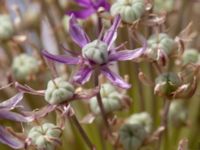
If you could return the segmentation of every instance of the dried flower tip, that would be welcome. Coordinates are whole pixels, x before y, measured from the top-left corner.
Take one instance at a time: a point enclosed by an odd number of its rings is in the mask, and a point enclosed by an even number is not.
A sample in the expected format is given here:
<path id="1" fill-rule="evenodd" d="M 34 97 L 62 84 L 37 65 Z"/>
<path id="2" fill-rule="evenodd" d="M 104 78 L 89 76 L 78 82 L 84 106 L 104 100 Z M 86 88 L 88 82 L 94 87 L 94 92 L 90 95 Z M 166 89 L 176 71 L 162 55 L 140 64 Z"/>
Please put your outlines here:
<path id="1" fill-rule="evenodd" d="M 112 16 L 116 16 L 116 15 L 120 14 L 121 17 L 123 21 L 128 23 L 132 23 L 137 20 L 140 19 L 143 14 L 144 14 L 145 10 L 145 4 L 144 0 L 118 0 L 118 1 L 114 3 L 111 7 L 111 14 Z"/>
<path id="2" fill-rule="evenodd" d="M 150 37 L 147 42 L 148 44 L 148 48 L 146 52 L 145 53 L 145 54 L 148 58 L 156 61 L 158 59 L 159 51 L 159 50 L 163 52 L 164 53 L 169 56 L 171 53 L 172 55 L 174 48 L 175 50 L 177 46 L 175 41 L 165 33 L 161 33 L 159 34 L 155 34 Z"/>
<path id="3" fill-rule="evenodd" d="M 135 124 L 142 125 L 145 129 L 146 132 L 149 133 L 151 132 L 152 126 L 152 119 L 150 115 L 150 114 L 147 113 L 147 112 L 143 112 L 141 113 L 137 113 L 130 116 L 126 121 L 126 123 L 131 124 Z"/>
<path id="4" fill-rule="evenodd" d="M 124 147 L 125 149 L 126 150 L 138 150 L 142 145 L 142 144 L 147 136 L 147 133 L 142 125 L 136 124 L 125 124 L 120 128 L 119 133 L 120 141 Z"/>
<path id="5" fill-rule="evenodd" d="M 96 40 L 87 44 L 83 47 L 82 52 L 83 57 L 97 64 L 103 64 L 107 62 L 108 60 L 108 50 L 107 52 L 108 47 L 107 44 L 99 40 Z"/>
<path id="6" fill-rule="evenodd" d="M 179 77 L 176 73 L 168 72 L 166 73 L 164 73 L 160 75 L 156 78 L 156 85 L 154 89 L 155 94 L 160 95 L 158 96 L 163 96 L 168 98 L 172 98 L 173 94 L 173 92 L 177 90 L 177 88 L 181 85 L 181 81 Z"/>
<path id="7" fill-rule="evenodd" d="M 45 100 L 50 104 L 59 104 L 70 99 L 74 96 L 75 89 L 73 85 L 67 81 L 66 81 L 61 77 L 57 78 L 53 80 L 50 80 L 47 85 L 47 88 L 45 92 Z"/>
<path id="8" fill-rule="evenodd" d="M 0 28 L 0 40 L 6 40 L 10 39 L 13 35 L 14 33 L 14 29 L 11 19 L 8 15 L 0 15 L 0 23 L 1 21 Z"/>
<path id="9" fill-rule="evenodd" d="M 169 113 L 168 115 L 169 119 L 169 123 L 173 125 L 174 126 L 178 127 L 186 124 L 187 123 L 188 115 L 188 109 L 185 102 L 182 100 L 176 100 L 172 102 L 169 109 Z"/>
<path id="10" fill-rule="evenodd" d="M 110 113 L 114 111 L 122 109 L 124 107 L 125 103 L 121 102 L 125 100 L 125 96 L 117 91 L 115 88 L 115 87 L 108 83 L 104 83 L 106 84 L 102 84 L 101 87 L 100 91 L 102 98 L 103 105 L 106 113 Z M 96 97 L 94 97 L 90 99 L 90 107 L 93 113 L 98 114 L 101 112 L 97 101 Z"/>
<path id="11" fill-rule="evenodd" d="M 39 149 L 42 149 L 55 150 L 55 148 L 58 144 L 59 143 L 62 130 L 57 126 L 51 123 L 46 123 L 41 126 L 36 126 L 34 127 L 29 131 L 28 138 L 30 138 L 32 142 L 32 144 L 36 146 L 38 150 Z"/>
<path id="12" fill-rule="evenodd" d="M 188 64 L 189 63 L 197 63 L 199 61 L 200 63 L 200 56 L 198 52 L 198 50 L 194 49 L 189 49 L 185 50 L 182 56 L 182 60 L 184 65 Z"/>
<path id="13" fill-rule="evenodd" d="M 25 80 L 29 79 L 30 76 L 37 73 L 39 70 L 39 64 L 37 59 L 29 55 L 25 54 L 20 54 L 19 56 L 15 57 L 13 62 L 12 65 L 12 70 L 14 77 L 18 80 L 24 81 Z"/>

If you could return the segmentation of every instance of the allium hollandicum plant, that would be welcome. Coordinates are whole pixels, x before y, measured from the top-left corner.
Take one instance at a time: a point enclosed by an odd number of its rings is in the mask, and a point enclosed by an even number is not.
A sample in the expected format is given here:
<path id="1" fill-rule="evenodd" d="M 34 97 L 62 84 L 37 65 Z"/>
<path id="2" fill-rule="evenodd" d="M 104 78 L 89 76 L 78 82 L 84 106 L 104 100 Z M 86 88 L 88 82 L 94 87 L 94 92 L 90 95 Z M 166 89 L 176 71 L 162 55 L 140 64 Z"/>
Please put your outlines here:
<path id="1" fill-rule="evenodd" d="M 140 150 L 200 150 L 200 121 L 199 77 L 200 61 L 199 12 L 200 4 L 199 0 L 169 0 L 165 1 L 160 0 L 27 0 L 2 0 L 0 4 L 0 113 L 0 150 L 7 150 L 13 149 L 42 150 Z"/>

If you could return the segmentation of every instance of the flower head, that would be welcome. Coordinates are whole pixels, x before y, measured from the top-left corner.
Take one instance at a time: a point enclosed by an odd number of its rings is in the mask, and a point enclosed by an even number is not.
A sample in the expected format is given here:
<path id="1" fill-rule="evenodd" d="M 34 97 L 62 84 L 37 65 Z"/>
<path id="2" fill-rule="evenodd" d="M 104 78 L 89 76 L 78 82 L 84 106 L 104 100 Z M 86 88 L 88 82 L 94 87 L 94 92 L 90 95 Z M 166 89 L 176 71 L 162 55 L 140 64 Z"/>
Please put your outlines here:
<path id="1" fill-rule="evenodd" d="M 92 74 L 93 71 L 98 70 L 110 80 L 112 84 L 126 89 L 132 87 L 127 83 L 118 75 L 113 72 L 109 69 L 109 65 L 116 61 L 123 61 L 135 59 L 142 55 L 146 48 L 146 43 L 144 42 L 143 48 L 139 48 L 135 50 L 129 50 L 117 51 L 123 46 L 119 46 L 115 48 L 112 47 L 112 45 L 115 40 L 117 36 L 117 30 L 120 24 L 121 20 L 120 16 L 119 15 L 115 18 L 113 23 L 111 27 L 106 31 L 104 35 L 100 35 L 100 37 L 92 42 L 84 31 L 77 23 L 76 19 L 73 14 L 70 19 L 70 30 L 69 30 L 72 38 L 75 43 L 79 45 L 82 49 L 82 53 L 75 57 L 69 57 L 51 54 L 46 51 L 42 51 L 43 55 L 49 59 L 62 63 L 69 64 L 77 64 L 81 65 L 79 71 L 75 74 L 74 79 L 75 82 L 82 84 L 86 83 L 90 78 Z"/>
<path id="2" fill-rule="evenodd" d="M 84 19 L 90 16 L 94 13 L 99 12 L 97 11 L 101 8 L 104 8 L 104 10 L 109 11 L 110 7 L 109 3 L 107 2 L 105 1 L 107 0 L 74 0 L 82 7 L 84 7 L 81 10 L 77 11 L 68 11 L 67 14 L 69 15 L 73 14 L 75 17 L 79 18 Z"/>

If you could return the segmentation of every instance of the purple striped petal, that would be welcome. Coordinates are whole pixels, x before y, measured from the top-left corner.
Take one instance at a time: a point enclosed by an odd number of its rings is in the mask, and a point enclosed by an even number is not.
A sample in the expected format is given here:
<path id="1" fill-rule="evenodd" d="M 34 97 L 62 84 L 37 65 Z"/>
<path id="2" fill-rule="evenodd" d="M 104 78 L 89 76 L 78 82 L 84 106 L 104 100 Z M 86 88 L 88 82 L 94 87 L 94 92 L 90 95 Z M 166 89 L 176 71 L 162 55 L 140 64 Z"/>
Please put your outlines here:
<path id="1" fill-rule="evenodd" d="M 114 20 L 113 24 L 112 25 L 106 32 L 103 38 L 103 41 L 107 43 L 108 45 L 108 50 L 110 47 L 116 39 L 117 37 L 117 29 L 119 26 L 121 22 L 121 18 L 120 15 L 117 15 Z"/>
<path id="2" fill-rule="evenodd" d="M 88 43 L 90 42 L 90 41 L 87 35 L 84 31 L 77 23 L 76 19 L 72 13 L 70 20 L 69 21 L 69 31 L 72 38 L 74 42 L 80 46 L 81 47 L 82 47 Z"/>
<path id="3" fill-rule="evenodd" d="M 110 70 L 109 68 L 105 67 L 101 69 L 102 74 L 103 74 L 110 80 L 112 84 L 122 88 L 127 89 L 131 87 L 131 85 L 126 82 L 118 75 Z"/>
<path id="4" fill-rule="evenodd" d="M 95 14 L 95 9 L 93 9 L 92 7 L 90 8 L 83 9 L 79 11 L 68 11 L 67 13 L 68 15 L 72 15 L 72 14 L 77 18 L 85 19 L 92 15 L 94 12 Z"/>
<path id="5" fill-rule="evenodd" d="M 0 109 L 5 109 L 9 110 L 14 109 L 19 102 L 23 99 L 23 93 L 19 93 L 9 99 L 5 101 L 4 100 L 1 104 L 0 102 Z"/>
<path id="6" fill-rule="evenodd" d="M 92 69 L 86 66 L 87 67 L 80 68 L 80 70 L 75 74 L 73 80 L 74 78 L 74 81 L 80 84 L 83 84 L 87 82 L 90 78 L 92 74 Z"/>
<path id="7" fill-rule="evenodd" d="M 61 63 L 70 64 L 77 64 L 81 61 L 80 60 L 77 56 L 76 58 L 74 57 L 68 57 L 60 55 L 54 55 L 49 53 L 48 51 L 44 50 L 43 49 L 42 53 L 45 57 L 51 60 L 56 61 Z"/>
<path id="8" fill-rule="evenodd" d="M 17 113 L 13 112 L 10 111 L 5 109 L 1 109 L 0 112 L 0 119 L 6 119 L 19 122 L 28 122 L 33 121 L 33 118 L 31 117 L 27 117 Z"/>
<path id="9" fill-rule="evenodd" d="M 23 142 L 15 137 L 8 131 L 4 128 L 5 127 L 0 126 L 0 142 L 9 146 L 14 149 L 20 149 L 24 148 L 24 142 Z"/>

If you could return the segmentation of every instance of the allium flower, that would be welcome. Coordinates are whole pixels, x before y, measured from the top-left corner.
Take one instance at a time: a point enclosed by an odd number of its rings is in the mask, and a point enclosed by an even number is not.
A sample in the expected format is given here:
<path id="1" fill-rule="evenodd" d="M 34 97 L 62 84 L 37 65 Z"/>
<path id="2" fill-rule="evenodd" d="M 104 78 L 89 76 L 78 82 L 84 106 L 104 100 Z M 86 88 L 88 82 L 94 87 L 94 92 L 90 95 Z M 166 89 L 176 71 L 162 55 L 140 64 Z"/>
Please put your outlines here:
<path id="1" fill-rule="evenodd" d="M 73 14 L 75 17 L 79 18 L 84 19 L 90 16 L 94 13 L 99 12 L 97 11 L 101 8 L 103 8 L 107 11 L 109 11 L 110 7 L 109 3 L 107 2 L 105 1 L 107 0 L 74 0 L 82 7 L 84 8 L 78 11 L 68 11 L 67 14 L 69 15 Z"/>
<path id="2" fill-rule="evenodd" d="M 19 113 L 11 112 L 14 108 L 19 107 L 19 103 L 23 98 L 23 94 L 21 93 L 19 93 L 17 94 L 11 98 L 7 100 L 0 103 L 0 119 L 6 119 L 15 121 L 20 122 L 29 122 L 33 120 L 33 118 L 31 117 L 27 117 L 20 114 Z M 18 139 L 15 137 L 8 131 L 2 126 L 0 126 L 0 142 L 9 146 L 15 149 L 19 149 L 24 147 L 23 142 Z"/>
<path id="3" fill-rule="evenodd" d="M 79 71 L 75 74 L 74 78 L 73 78 L 75 82 L 82 84 L 86 83 L 90 78 L 92 74 L 95 70 L 97 70 L 107 77 L 111 82 L 113 84 L 122 88 L 130 88 L 131 86 L 127 83 L 118 75 L 113 72 L 109 69 L 109 65 L 116 61 L 123 61 L 135 59 L 142 55 L 146 48 L 146 43 L 144 42 L 143 48 L 139 48 L 135 50 L 129 50 L 117 51 L 123 46 L 119 46 L 115 48 L 112 47 L 112 45 L 115 40 L 117 36 L 117 29 L 119 26 L 121 21 L 120 16 L 117 16 L 114 20 L 113 24 L 112 25 L 105 33 L 101 38 L 101 36 L 97 39 L 91 42 L 87 35 L 82 28 L 78 25 L 76 20 L 74 16 L 72 15 L 70 19 L 70 29 L 69 31 L 74 42 L 79 45 L 82 49 L 82 54 L 79 54 L 79 56 L 73 57 L 69 57 L 51 54 L 46 51 L 42 51 L 43 55 L 49 59 L 62 63 L 69 64 L 77 64 L 81 65 Z M 69 51 L 70 53 L 73 51 Z"/>

